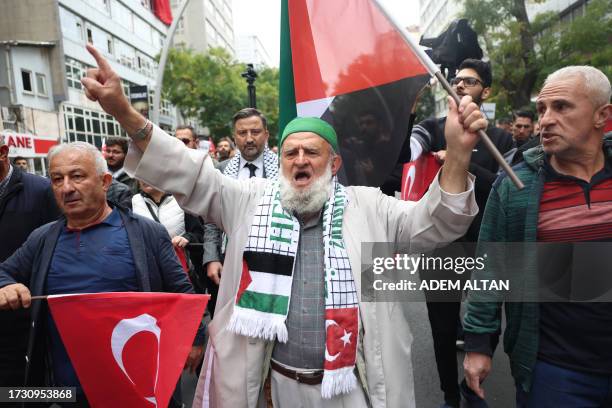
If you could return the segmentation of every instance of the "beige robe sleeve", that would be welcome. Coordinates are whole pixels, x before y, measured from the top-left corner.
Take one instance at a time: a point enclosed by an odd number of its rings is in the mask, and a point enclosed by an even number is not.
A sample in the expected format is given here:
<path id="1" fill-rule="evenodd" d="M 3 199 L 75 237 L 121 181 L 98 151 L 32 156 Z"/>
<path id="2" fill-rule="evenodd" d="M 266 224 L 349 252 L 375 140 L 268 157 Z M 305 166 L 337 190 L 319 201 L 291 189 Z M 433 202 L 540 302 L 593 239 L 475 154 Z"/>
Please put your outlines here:
<path id="1" fill-rule="evenodd" d="M 255 197 L 258 189 L 265 185 L 265 181 L 256 178 L 240 181 L 223 175 L 215 169 L 211 158 L 206 152 L 187 148 L 177 139 L 168 135 L 155 125 L 146 151 L 142 152 L 134 143 L 130 144 L 124 167 L 129 175 L 145 182 L 164 192 L 173 194 L 180 206 L 190 213 L 202 216 L 206 221 L 214 223 L 228 233 L 233 230 L 238 223 L 242 222 L 242 217 L 238 216 L 248 207 L 248 202 Z"/>
<path id="2" fill-rule="evenodd" d="M 410 243 L 411 250 L 418 249 L 430 249 L 434 246 L 448 244 L 463 236 L 478 212 L 478 207 L 475 200 L 474 189 L 474 176 L 469 174 L 467 191 L 457 194 L 451 194 L 442 190 L 438 181 L 439 174 L 434 179 L 428 191 L 422 199 L 416 202 L 398 200 L 381 194 L 381 204 L 378 209 L 381 216 L 387 223 L 388 238 L 389 242 L 404 243 Z"/>

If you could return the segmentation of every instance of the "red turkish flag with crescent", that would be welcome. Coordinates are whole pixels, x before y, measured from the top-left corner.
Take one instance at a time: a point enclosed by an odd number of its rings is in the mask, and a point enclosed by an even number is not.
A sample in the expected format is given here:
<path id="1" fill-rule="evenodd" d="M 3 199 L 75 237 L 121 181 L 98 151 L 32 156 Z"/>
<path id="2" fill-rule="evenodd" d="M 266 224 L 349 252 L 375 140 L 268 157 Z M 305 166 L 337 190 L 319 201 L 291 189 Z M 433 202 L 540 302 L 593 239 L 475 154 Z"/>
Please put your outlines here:
<path id="1" fill-rule="evenodd" d="M 401 187 L 401 199 L 408 201 L 418 201 L 427 191 L 434 178 L 440 169 L 441 165 L 431 153 L 421 154 L 415 161 L 404 164 Z"/>
<path id="2" fill-rule="evenodd" d="M 89 402 L 92 407 L 126 407 L 137 408 L 166 407 L 173 392 L 188 355 L 210 295 L 202 295 L 167 293 L 118 292 L 93 294 L 48 296 L 48 302 L 52 316 Z"/>
<path id="3" fill-rule="evenodd" d="M 335 370 L 344 367 L 355 365 L 358 330 L 358 307 L 352 308 L 326 309 L 325 313 L 326 341 L 325 359 L 324 366 L 325 370 Z"/>

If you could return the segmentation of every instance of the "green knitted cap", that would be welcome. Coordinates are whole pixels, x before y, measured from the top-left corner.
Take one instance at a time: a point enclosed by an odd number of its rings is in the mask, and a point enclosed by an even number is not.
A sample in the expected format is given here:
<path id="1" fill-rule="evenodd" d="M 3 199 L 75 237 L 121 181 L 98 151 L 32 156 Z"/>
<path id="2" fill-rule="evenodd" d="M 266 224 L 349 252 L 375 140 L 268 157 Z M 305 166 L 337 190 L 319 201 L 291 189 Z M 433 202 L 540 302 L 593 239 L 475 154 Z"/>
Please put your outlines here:
<path id="1" fill-rule="evenodd" d="M 288 136 L 294 133 L 303 132 L 310 132 L 315 133 L 327 141 L 336 153 L 338 152 L 338 145 L 337 136 L 334 128 L 322 119 L 313 117 L 308 117 L 298 118 L 300 117 L 292 119 L 286 126 L 279 141 L 279 155 L 281 150 L 282 145 Z"/>

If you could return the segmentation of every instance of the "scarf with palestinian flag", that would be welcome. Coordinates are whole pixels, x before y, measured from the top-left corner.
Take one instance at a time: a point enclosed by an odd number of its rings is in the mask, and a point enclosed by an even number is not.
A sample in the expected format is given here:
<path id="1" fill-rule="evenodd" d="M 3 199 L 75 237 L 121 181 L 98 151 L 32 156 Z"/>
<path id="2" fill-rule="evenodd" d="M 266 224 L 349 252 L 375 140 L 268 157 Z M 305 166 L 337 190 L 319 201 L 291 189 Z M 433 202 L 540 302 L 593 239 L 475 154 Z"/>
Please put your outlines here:
<path id="1" fill-rule="evenodd" d="M 228 330 L 240 335 L 284 342 L 288 341 L 288 332 L 285 323 L 289 309 L 294 266 L 300 233 L 300 224 L 294 216 L 283 209 L 280 199 L 279 183 L 275 182 L 268 187 L 258 204 L 250 230 L 243 257 L 243 269 L 235 306 Z M 323 209 L 323 226 L 325 285 L 325 317 L 326 339 L 324 374 L 321 388 L 322 398 L 329 398 L 352 391 L 358 385 L 354 371 L 356 359 L 358 328 L 358 298 L 352 271 L 342 235 L 343 217 L 347 202 L 346 190 L 334 176 L 332 194 Z"/>

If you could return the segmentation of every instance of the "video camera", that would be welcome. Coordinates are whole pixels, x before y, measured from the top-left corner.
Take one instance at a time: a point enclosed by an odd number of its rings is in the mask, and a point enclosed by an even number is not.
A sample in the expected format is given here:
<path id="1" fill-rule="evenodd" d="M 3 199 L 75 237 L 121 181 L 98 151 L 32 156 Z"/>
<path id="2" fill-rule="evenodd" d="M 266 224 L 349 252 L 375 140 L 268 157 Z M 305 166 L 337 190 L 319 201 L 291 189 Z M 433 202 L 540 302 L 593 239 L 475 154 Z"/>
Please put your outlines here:
<path id="1" fill-rule="evenodd" d="M 467 19 L 453 20 L 448 29 L 435 38 L 421 38 L 419 44 L 432 49 L 425 51 L 432 59 L 436 64 L 440 64 L 443 75 L 446 69 L 446 76 L 449 81 L 454 77 L 458 66 L 467 58 L 481 59 L 483 55 L 483 51 L 479 45 L 477 33 L 469 26 Z"/>

